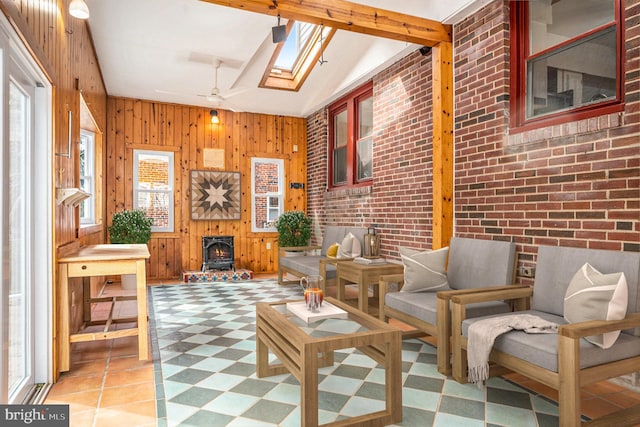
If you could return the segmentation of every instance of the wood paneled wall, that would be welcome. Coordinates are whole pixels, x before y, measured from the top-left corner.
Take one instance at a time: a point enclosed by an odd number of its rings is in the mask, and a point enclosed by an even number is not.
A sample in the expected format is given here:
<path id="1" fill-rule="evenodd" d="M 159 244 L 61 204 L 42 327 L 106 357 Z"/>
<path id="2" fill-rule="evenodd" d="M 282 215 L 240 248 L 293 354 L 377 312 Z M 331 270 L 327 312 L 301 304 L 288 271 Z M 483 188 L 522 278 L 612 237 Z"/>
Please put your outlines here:
<path id="1" fill-rule="evenodd" d="M 67 153 L 69 129 L 68 112 L 72 113 L 72 145 L 71 156 L 55 156 L 54 181 L 56 187 L 79 187 L 78 165 L 78 147 L 80 132 L 80 91 L 84 98 L 99 131 L 103 131 L 106 126 L 106 91 L 86 21 L 75 19 L 68 14 L 68 0 L 0 0 L 0 7 L 21 36 L 53 86 L 53 104 L 54 153 Z M 78 208 L 64 206 L 57 206 L 55 210 L 54 226 L 56 248 L 71 244 L 76 244 L 80 238 Z M 94 227 L 91 233 L 85 234 L 87 241 L 92 243 L 101 242 L 103 238 L 102 227 Z"/>
<path id="2" fill-rule="evenodd" d="M 175 177 L 175 229 L 173 233 L 154 233 L 149 246 L 151 257 L 147 273 L 149 279 L 180 278 L 183 271 L 200 269 L 202 261 L 201 237 L 205 235 L 233 235 L 235 239 L 235 254 L 236 268 L 245 268 L 258 272 L 277 272 L 277 233 L 251 233 L 251 157 L 257 157 L 285 159 L 285 210 L 299 209 L 306 210 L 306 189 L 289 189 L 289 182 L 306 183 L 306 119 L 219 110 L 220 124 L 211 124 L 208 108 L 113 97 L 109 98 L 107 117 L 105 186 L 106 206 L 106 219 L 108 223 L 115 211 L 133 208 L 133 149 L 169 151 L 174 152 Z M 190 213 L 190 170 L 206 170 L 203 157 L 205 148 L 225 149 L 225 168 L 215 170 L 236 171 L 241 173 L 242 198 L 241 203 L 241 219 L 232 221 L 192 221 Z"/>

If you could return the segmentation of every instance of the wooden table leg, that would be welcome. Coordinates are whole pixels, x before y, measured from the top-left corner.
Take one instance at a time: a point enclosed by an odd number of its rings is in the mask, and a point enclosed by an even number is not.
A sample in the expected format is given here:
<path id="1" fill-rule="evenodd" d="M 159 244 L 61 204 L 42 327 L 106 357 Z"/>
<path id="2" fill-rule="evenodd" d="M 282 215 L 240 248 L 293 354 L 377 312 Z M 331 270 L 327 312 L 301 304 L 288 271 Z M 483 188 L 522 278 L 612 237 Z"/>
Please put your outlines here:
<path id="1" fill-rule="evenodd" d="M 402 381 L 401 334 L 399 333 L 393 337 L 391 342 L 387 345 L 385 361 L 385 377 L 386 399 L 386 409 L 391 413 L 392 422 L 396 423 L 402 421 Z"/>
<path id="2" fill-rule="evenodd" d="M 67 264 L 60 264 L 59 269 L 59 294 L 60 320 L 58 334 L 59 369 L 62 373 L 70 370 L 70 338 L 69 303 L 69 288 Z"/>
<path id="3" fill-rule="evenodd" d="M 145 261 L 139 259 L 136 263 L 136 280 L 137 298 L 138 328 L 139 360 L 149 360 L 148 335 L 148 323 L 147 300 L 147 295 Z"/>
<path id="4" fill-rule="evenodd" d="M 336 296 L 339 301 L 345 301 L 345 286 L 347 282 L 347 281 L 339 276 L 336 278 L 336 282 L 337 290 L 336 289 L 337 294 Z"/>
<path id="5" fill-rule="evenodd" d="M 303 353 L 303 359 L 301 375 L 302 379 L 300 387 L 301 389 L 301 425 L 307 427 L 317 427 L 319 422 L 318 417 L 318 361 L 317 350 L 312 346 L 305 346 Z"/>
<path id="6" fill-rule="evenodd" d="M 363 312 L 368 314 L 368 284 L 366 275 L 363 274 L 359 276 L 359 280 L 357 284 L 358 288 L 358 306 L 359 310 Z"/>

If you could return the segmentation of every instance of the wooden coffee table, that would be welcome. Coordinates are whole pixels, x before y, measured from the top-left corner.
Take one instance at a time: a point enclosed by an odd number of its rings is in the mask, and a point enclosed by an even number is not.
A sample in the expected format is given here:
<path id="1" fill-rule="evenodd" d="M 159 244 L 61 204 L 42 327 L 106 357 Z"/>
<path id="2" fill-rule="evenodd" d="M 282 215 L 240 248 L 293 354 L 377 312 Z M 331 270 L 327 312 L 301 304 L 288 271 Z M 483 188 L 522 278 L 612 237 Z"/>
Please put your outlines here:
<path id="1" fill-rule="evenodd" d="M 287 310 L 285 301 L 274 303 L 258 303 L 256 307 L 256 325 L 257 377 L 263 377 L 291 373 L 300 382 L 301 396 L 301 426 L 314 427 L 318 426 L 318 368 L 333 365 L 333 351 L 346 348 L 356 348 L 380 364 L 385 369 L 385 394 L 386 402 L 384 410 L 324 424 L 322 426 L 343 426 L 362 425 L 381 426 L 399 422 L 402 418 L 402 390 L 401 331 L 344 303 L 329 297 L 326 301 L 346 311 L 349 317 L 345 319 L 327 319 L 307 324 Z M 269 365 L 269 350 L 278 358 L 279 364 Z"/>
<path id="2" fill-rule="evenodd" d="M 346 262 L 341 262 L 337 264 L 336 278 L 337 290 L 337 298 L 343 302 L 345 298 L 345 285 L 349 283 L 354 283 L 358 285 L 358 309 L 365 313 L 368 313 L 368 288 L 371 284 L 375 285 L 376 294 L 377 296 L 378 285 L 380 276 L 404 273 L 404 269 L 403 265 L 389 262 L 379 265 L 369 265 L 361 264 L 351 261 Z"/>

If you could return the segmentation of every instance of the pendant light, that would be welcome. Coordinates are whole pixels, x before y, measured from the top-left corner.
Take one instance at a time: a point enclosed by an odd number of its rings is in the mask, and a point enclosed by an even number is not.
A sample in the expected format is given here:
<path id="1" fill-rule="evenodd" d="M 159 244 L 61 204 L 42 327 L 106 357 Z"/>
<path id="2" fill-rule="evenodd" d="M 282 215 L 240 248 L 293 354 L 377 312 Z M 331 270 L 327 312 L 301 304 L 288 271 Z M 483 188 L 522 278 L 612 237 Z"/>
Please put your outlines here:
<path id="1" fill-rule="evenodd" d="M 69 11 L 70 15 L 76 18 L 81 19 L 88 19 L 90 15 L 88 7 L 84 0 L 72 0 L 69 6 Z"/>

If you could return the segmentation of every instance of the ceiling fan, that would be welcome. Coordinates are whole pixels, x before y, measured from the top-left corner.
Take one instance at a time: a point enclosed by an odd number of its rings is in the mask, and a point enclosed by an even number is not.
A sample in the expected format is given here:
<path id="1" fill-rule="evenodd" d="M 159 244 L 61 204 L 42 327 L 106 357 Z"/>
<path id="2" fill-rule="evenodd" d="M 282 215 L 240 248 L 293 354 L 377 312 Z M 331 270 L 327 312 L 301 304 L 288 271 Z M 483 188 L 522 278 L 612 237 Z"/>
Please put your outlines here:
<path id="1" fill-rule="evenodd" d="M 209 94 L 204 95 L 199 95 L 197 96 L 205 97 L 207 101 L 212 103 L 216 106 L 224 109 L 228 109 L 232 111 L 238 111 L 227 99 L 231 97 L 240 93 L 245 90 L 239 90 L 233 91 L 225 95 L 222 95 L 220 90 L 218 87 L 218 75 L 222 62 L 218 59 L 214 59 L 213 63 L 214 67 L 214 86 Z"/>

